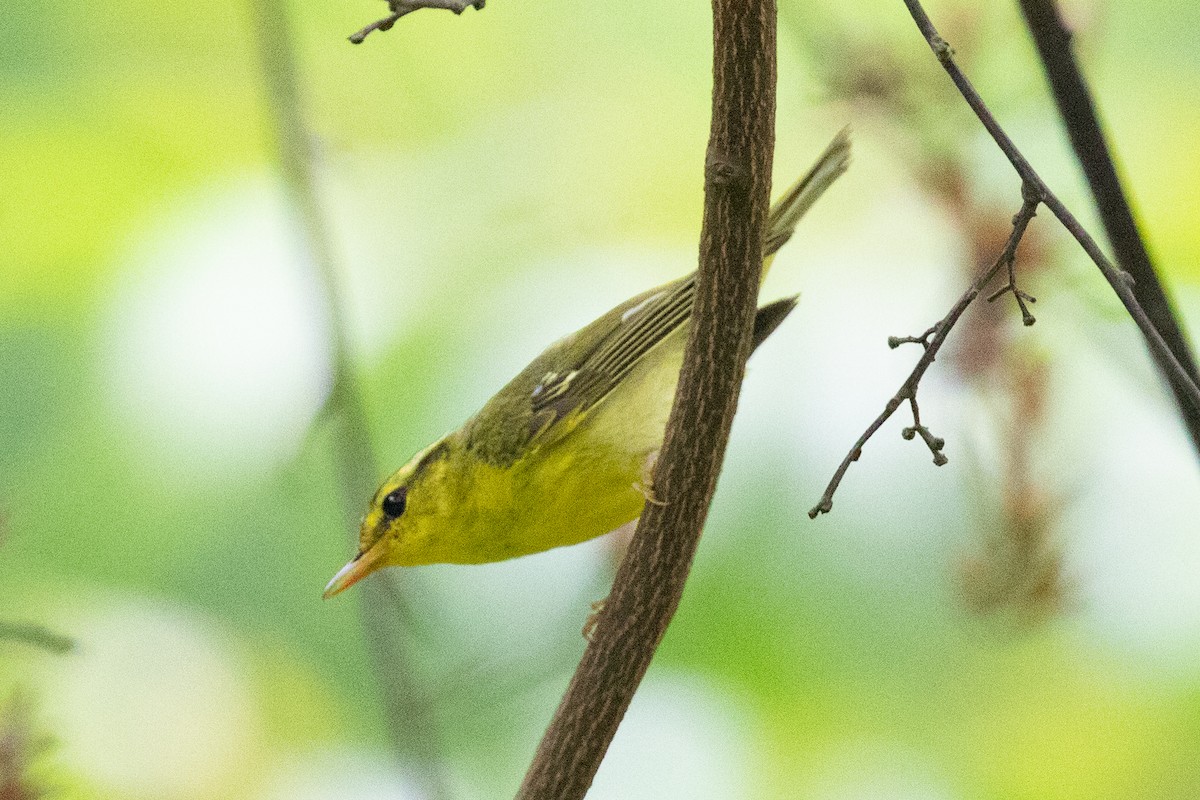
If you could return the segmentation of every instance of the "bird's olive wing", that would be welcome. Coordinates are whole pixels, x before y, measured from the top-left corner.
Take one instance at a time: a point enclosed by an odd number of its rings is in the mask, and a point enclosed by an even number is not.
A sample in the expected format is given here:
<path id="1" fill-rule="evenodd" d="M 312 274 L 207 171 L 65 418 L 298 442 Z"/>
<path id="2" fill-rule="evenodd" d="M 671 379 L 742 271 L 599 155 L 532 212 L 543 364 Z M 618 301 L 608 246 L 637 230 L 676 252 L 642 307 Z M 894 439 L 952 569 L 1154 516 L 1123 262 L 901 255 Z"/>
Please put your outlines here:
<path id="1" fill-rule="evenodd" d="M 569 433 L 587 410 L 605 397 L 634 367 L 641 358 L 690 317 L 694 298 L 694 276 L 687 276 L 631 298 L 575 332 L 552 344 L 485 404 L 456 434 L 475 458 L 504 468 L 512 465 L 535 449 Z"/>
<path id="2" fill-rule="evenodd" d="M 585 411 L 608 395 L 634 368 L 641 358 L 691 317 L 694 301 L 696 279 L 693 275 L 667 285 L 643 298 L 638 298 L 610 312 L 608 331 L 569 362 L 556 369 L 547 371 L 533 389 L 529 399 L 531 404 L 530 435 L 536 436 L 575 412 Z"/>

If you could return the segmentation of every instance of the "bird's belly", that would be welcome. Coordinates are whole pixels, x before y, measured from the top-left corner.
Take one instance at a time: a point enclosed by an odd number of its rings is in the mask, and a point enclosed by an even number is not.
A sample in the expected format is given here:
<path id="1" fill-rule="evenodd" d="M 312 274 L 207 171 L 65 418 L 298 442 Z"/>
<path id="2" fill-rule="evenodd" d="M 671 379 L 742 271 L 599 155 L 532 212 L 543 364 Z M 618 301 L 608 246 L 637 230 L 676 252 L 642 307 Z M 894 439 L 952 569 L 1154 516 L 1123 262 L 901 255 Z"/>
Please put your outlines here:
<path id="1" fill-rule="evenodd" d="M 631 460 L 612 460 L 572 456 L 573 465 L 546 462 L 548 490 L 522 504 L 531 512 L 529 523 L 519 534 L 521 548 L 528 553 L 582 542 L 618 528 L 640 515 L 645 499 L 639 488 L 640 472 L 638 465 Z"/>
<path id="2" fill-rule="evenodd" d="M 452 527 L 456 535 L 442 539 L 442 549 L 424 563 L 485 563 L 506 560 L 584 541 L 614 530 L 638 517 L 646 499 L 641 488 L 644 465 L 660 444 L 652 440 L 643 452 L 631 452 L 625 448 L 595 447 L 587 439 L 576 439 L 567 447 L 552 446 L 508 471 L 481 468 L 472 485 L 488 484 L 490 490 L 475 494 L 493 499 L 492 504 L 459 509 L 460 513 Z M 577 429 L 572 435 L 585 433 Z"/>

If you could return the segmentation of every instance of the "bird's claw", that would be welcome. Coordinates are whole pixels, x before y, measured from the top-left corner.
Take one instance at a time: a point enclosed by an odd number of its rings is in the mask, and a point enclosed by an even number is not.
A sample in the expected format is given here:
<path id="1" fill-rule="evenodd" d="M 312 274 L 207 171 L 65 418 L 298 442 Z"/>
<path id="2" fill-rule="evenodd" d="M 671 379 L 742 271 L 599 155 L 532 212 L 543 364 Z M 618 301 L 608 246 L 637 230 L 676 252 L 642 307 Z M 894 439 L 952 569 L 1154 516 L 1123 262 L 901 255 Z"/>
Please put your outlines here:
<path id="1" fill-rule="evenodd" d="M 581 632 L 586 641 L 591 642 L 593 634 L 598 622 L 600 614 L 604 608 L 607 598 L 591 603 L 591 610 L 585 622 Z"/>

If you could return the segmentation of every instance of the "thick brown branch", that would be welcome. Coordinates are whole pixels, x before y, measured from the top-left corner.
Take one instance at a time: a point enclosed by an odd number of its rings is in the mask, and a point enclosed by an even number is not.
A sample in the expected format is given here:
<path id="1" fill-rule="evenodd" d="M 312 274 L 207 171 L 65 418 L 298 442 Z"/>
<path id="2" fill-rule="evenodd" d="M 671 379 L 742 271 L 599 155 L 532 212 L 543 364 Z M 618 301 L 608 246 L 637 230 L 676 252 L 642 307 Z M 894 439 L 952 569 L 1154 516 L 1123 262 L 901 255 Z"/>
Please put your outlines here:
<path id="1" fill-rule="evenodd" d="M 756 305 L 763 226 L 767 214 L 773 142 L 775 91 L 775 0 L 714 0 L 714 68 L 713 113 L 706 168 L 704 213 L 695 308 L 677 394 L 653 480 L 654 492 L 664 504 L 647 504 L 582 659 L 540 745 L 518 795 L 522 800 L 575 800 L 583 797 L 678 605 L 717 480 L 750 347 L 751 326 Z"/>
<path id="2" fill-rule="evenodd" d="M 851 464 L 859 459 L 866 443 L 906 401 L 910 404 L 913 417 L 913 426 L 903 429 L 902 436 L 906 439 L 912 439 L 919 435 L 931 452 L 935 465 L 941 466 L 949 461 L 943 453 L 944 440 L 935 436 L 921 423 L 917 401 L 918 386 L 928 368 L 932 365 L 948 335 L 967 308 L 1001 269 L 1008 267 L 1011 282 L 1016 292 L 1012 268 L 1018 247 L 1029 223 L 1035 215 L 1041 198 L 1028 186 L 1023 193 L 1025 198 L 1021 210 L 1013 217 L 1013 230 L 1003 251 L 994 263 L 982 272 L 941 321 L 917 337 L 890 337 L 888 343 L 893 349 L 907 343 L 919 343 L 924 347 L 924 353 L 898 391 L 887 403 L 884 410 L 868 427 L 851 448 L 835 472 L 819 502 L 808 513 L 810 518 L 831 511 L 833 498 Z"/>
<path id="3" fill-rule="evenodd" d="M 370 24 L 348 37 L 349 41 L 354 44 L 361 44 L 369 34 L 377 30 L 382 31 L 389 30 L 398 20 L 412 12 L 422 9 L 448 10 L 458 15 L 470 7 L 481 10 L 485 7 L 486 0 L 389 0 L 389 7 L 392 13 L 386 17 Z"/>
<path id="4" fill-rule="evenodd" d="M 1175 387 L 1194 412 L 1200 413 L 1200 390 L 1171 350 L 1132 292 L 1132 276 L 1114 267 L 1091 236 L 1041 179 L 1001 127 L 978 93 L 954 60 L 952 48 L 939 34 L 918 0 L 904 0 L 918 28 L 959 91 L 1022 179 L 1024 185 L 1031 188 L 1085 251 L 1103 275 L 1145 338 L 1156 364 L 1170 384 Z"/>
<path id="5" fill-rule="evenodd" d="M 1054 0 L 1019 0 L 1020 7 L 1038 50 L 1058 109 L 1097 206 L 1098 212 L 1118 264 L 1134 278 L 1133 293 L 1179 362 L 1195 382 L 1200 381 L 1194 356 L 1145 246 L 1119 178 L 1087 84 L 1076 61 L 1071 43 L 1071 34 L 1064 23 Z M 1172 380 L 1171 386 L 1195 448 L 1200 452 L 1200 411 L 1188 403 L 1185 387 Z"/>

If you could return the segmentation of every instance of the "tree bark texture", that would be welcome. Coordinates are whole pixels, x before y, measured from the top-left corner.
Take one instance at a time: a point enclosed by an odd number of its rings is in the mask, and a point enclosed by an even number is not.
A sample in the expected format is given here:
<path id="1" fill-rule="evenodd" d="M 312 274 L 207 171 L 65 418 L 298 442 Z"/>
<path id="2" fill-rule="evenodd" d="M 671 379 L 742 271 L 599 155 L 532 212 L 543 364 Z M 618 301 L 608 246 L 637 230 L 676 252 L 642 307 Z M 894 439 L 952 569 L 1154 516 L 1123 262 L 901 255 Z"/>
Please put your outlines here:
<path id="1" fill-rule="evenodd" d="M 705 168 L 705 196 L 696 302 L 680 380 L 652 486 L 657 502 L 648 502 L 581 661 L 543 739 L 517 796 L 521 800 L 576 800 L 584 796 L 679 603 L 717 481 L 751 344 L 752 323 L 757 303 L 763 229 L 768 209 L 773 148 L 776 70 L 776 9 L 774 0 L 714 0 L 714 75 L 712 124 Z"/>

